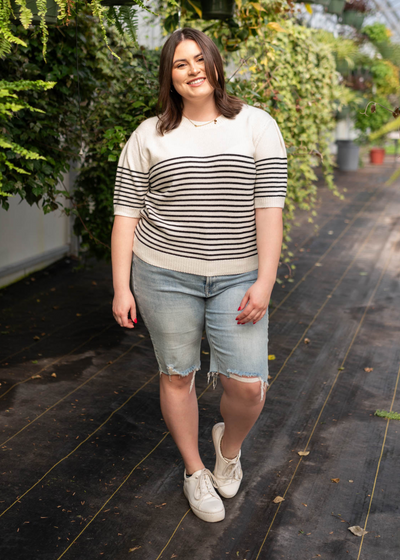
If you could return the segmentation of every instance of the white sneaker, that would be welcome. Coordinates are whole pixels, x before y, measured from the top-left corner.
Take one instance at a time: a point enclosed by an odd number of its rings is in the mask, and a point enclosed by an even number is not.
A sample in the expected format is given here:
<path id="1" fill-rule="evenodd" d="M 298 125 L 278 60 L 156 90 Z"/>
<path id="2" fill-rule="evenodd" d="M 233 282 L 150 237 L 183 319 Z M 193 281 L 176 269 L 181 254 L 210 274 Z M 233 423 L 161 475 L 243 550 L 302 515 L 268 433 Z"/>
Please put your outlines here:
<path id="1" fill-rule="evenodd" d="M 208 522 L 217 522 L 225 519 L 225 510 L 223 502 L 215 490 L 213 482 L 217 484 L 212 473 L 208 469 L 204 468 L 195 472 L 189 477 L 187 477 L 185 468 L 184 475 L 184 483 L 183 490 L 186 497 L 194 514 L 201 519 Z"/>
<path id="2" fill-rule="evenodd" d="M 223 497 L 228 498 L 234 497 L 238 491 L 243 477 L 243 473 L 240 462 L 241 452 L 233 459 L 226 459 L 222 454 L 220 446 L 225 427 L 224 422 L 215 424 L 212 430 L 212 437 L 216 454 L 216 460 L 214 472 L 214 475 L 217 481 L 217 485 L 218 491 Z"/>

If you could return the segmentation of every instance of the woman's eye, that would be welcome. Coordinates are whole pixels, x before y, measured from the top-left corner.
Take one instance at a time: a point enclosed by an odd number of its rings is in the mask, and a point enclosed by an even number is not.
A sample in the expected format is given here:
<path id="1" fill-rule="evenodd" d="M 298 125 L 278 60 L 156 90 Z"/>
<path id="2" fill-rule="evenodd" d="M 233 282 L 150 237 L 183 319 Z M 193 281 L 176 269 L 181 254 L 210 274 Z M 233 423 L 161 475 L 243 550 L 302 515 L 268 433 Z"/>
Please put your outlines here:
<path id="1" fill-rule="evenodd" d="M 178 68 L 184 67 L 184 64 L 181 64 L 176 67 Z"/>

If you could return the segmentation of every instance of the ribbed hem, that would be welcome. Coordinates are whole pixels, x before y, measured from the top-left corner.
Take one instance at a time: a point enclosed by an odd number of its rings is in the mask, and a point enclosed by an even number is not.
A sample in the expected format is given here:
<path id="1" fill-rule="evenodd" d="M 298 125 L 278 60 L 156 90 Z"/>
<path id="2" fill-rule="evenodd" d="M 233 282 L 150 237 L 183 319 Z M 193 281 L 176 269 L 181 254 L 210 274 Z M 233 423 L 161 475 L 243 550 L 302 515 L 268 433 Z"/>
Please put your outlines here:
<path id="1" fill-rule="evenodd" d="M 140 218 L 141 216 L 141 209 L 118 205 L 114 205 L 114 215 L 125 216 L 123 217 Z"/>
<path id="2" fill-rule="evenodd" d="M 255 208 L 266 208 L 275 207 L 284 208 L 285 198 L 283 197 L 264 197 L 260 198 L 255 198 Z"/>
<path id="3" fill-rule="evenodd" d="M 218 276 L 243 273 L 252 271 L 258 269 L 258 255 L 249 258 L 218 261 L 209 261 L 176 256 L 157 251 L 142 244 L 135 236 L 133 251 L 140 259 L 154 266 L 171 270 L 204 276 Z"/>

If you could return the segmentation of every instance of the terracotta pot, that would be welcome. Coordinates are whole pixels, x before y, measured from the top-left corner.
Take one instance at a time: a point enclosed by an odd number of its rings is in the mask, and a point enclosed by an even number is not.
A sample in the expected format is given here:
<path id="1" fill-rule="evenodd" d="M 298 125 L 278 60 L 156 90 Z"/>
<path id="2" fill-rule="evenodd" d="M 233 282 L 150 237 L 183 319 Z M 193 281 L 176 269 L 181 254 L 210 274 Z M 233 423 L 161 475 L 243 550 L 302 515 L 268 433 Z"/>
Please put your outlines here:
<path id="1" fill-rule="evenodd" d="M 370 151 L 370 163 L 374 164 L 381 165 L 384 163 L 385 149 L 383 148 L 372 148 Z"/>

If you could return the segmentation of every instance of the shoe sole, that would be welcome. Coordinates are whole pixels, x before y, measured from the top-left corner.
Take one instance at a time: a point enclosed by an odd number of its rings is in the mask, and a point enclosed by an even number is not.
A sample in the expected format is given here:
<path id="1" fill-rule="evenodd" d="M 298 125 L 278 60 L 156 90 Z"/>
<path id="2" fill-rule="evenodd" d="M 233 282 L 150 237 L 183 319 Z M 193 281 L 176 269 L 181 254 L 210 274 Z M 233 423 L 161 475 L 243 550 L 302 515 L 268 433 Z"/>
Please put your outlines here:
<path id="1" fill-rule="evenodd" d="M 236 496 L 238 491 L 240 487 L 240 484 L 235 493 L 231 494 L 228 494 L 224 492 L 221 488 L 216 488 L 216 489 L 221 496 L 228 499 L 233 497 Z M 217 453 L 217 448 L 218 444 L 217 439 L 217 435 L 218 427 L 216 430 L 215 427 L 217 424 L 213 427 L 212 432 L 212 438 L 216 453 Z M 213 473 L 216 477 L 215 473 L 215 469 L 214 469 Z"/>
<path id="2" fill-rule="evenodd" d="M 217 522 L 222 521 L 225 517 L 225 509 L 223 506 L 223 509 L 217 512 L 211 512 L 209 513 L 198 510 L 196 507 L 191 504 L 187 495 L 184 488 L 184 494 L 187 499 L 192 510 L 195 515 L 202 520 L 208 522 Z"/>

